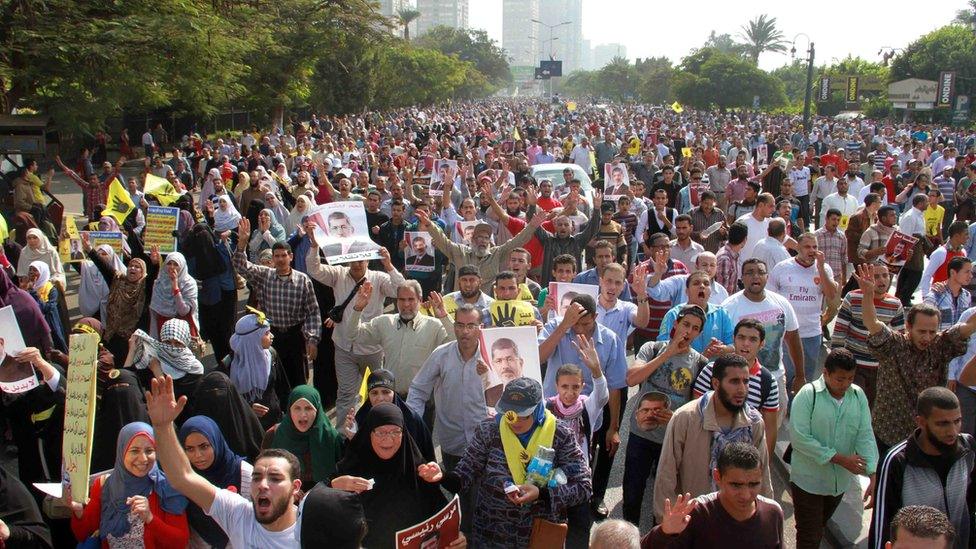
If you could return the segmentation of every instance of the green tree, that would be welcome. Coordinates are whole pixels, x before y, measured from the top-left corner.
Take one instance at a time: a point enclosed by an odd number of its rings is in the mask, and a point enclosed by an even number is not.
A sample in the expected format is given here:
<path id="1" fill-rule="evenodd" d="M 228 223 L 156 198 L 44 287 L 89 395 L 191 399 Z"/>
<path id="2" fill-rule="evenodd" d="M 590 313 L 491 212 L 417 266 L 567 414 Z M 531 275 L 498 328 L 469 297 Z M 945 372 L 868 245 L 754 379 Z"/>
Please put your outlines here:
<path id="1" fill-rule="evenodd" d="M 976 0 L 968 0 L 968 9 L 961 9 L 957 11 L 952 23 L 969 27 L 976 21 Z"/>
<path id="2" fill-rule="evenodd" d="M 129 0 L 122 2 L 103 0 L 0 0 L 0 89 L 4 113 L 21 106 L 51 115 L 64 131 L 92 131 L 108 116 L 116 116 L 125 108 L 148 110 L 170 107 L 196 114 L 211 114 L 246 91 L 241 81 L 248 71 L 243 61 L 253 50 L 253 43 L 244 36 L 263 31 L 247 24 L 254 14 L 245 4 L 226 16 L 215 13 L 209 0 Z M 238 24 L 241 32 L 225 32 Z"/>
<path id="3" fill-rule="evenodd" d="M 559 83 L 561 92 L 572 96 L 599 95 L 597 88 L 596 90 L 597 71 L 577 70 L 571 73 Z"/>
<path id="4" fill-rule="evenodd" d="M 891 80 L 896 81 L 911 77 L 932 80 L 937 80 L 940 72 L 950 70 L 956 72 L 955 94 L 974 96 L 976 92 L 976 38 L 969 27 L 958 25 L 948 25 L 924 35 L 913 42 L 899 55 L 893 59 L 890 70 Z M 951 116 L 951 109 L 942 109 L 933 114 L 937 117 L 941 117 L 941 121 L 948 122 Z"/>
<path id="5" fill-rule="evenodd" d="M 679 101 L 697 108 L 717 107 L 721 109 L 736 108 L 751 108 L 755 96 L 759 96 L 760 102 L 763 108 L 774 108 L 785 104 L 786 98 L 782 83 L 778 79 L 754 66 L 750 61 L 717 51 L 713 48 L 703 48 L 694 52 L 683 60 L 681 67 L 684 69 L 675 76 L 672 82 L 672 90 Z"/>
<path id="6" fill-rule="evenodd" d="M 781 31 L 776 28 L 776 17 L 770 18 L 763 13 L 742 27 L 742 37 L 745 41 L 745 48 L 754 65 L 758 65 L 759 56 L 765 52 L 785 52 L 788 43 Z"/>
<path id="7" fill-rule="evenodd" d="M 807 63 L 805 60 L 797 59 L 790 64 L 784 65 L 772 71 L 771 75 L 780 80 L 784 86 L 784 90 L 789 101 L 792 102 L 803 101 L 805 96 L 807 77 Z M 816 78 L 812 84 L 815 89 L 817 83 Z"/>
<path id="8" fill-rule="evenodd" d="M 467 61 L 473 63 L 476 69 L 483 74 L 490 83 L 497 87 L 502 87 L 512 82 L 512 77 L 509 66 L 509 58 L 504 50 L 482 30 L 468 29 L 456 29 L 445 26 L 435 26 L 414 40 L 415 45 L 422 48 L 429 48 L 445 54 L 455 56 L 462 61 Z"/>
<path id="9" fill-rule="evenodd" d="M 600 95 L 615 100 L 620 101 L 633 98 L 636 94 L 639 77 L 636 68 L 625 59 L 620 57 L 614 57 L 609 63 L 597 71 L 596 81 Z"/>
<path id="10" fill-rule="evenodd" d="M 675 69 L 667 58 L 662 56 L 650 58 L 641 61 L 636 67 L 638 75 L 638 80 L 636 90 L 637 95 L 642 102 L 657 104 L 661 104 L 672 100 L 671 84 L 675 73 Z"/>
<path id="11" fill-rule="evenodd" d="M 743 56 L 747 54 L 747 46 L 743 44 L 736 42 L 732 36 L 728 33 L 718 34 L 713 29 L 704 45 L 705 48 L 713 48 L 721 52 L 737 56 Z"/>
<path id="12" fill-rule="evenodd" d="M 444 54 L 436 50 L 423 48 L 385 46 L 380 49 L 377 58 L 377 87 L 370 109 L 388 109 L 411 105 L 426 105 L 444 101 L 454 96 L 455 92 L 464 85 L 465 78 L 470 75 L 468 68 L 472 64 Z"/>
<path id="13" fill-rule="evenodd" d="M 410 8 L 405 8 L 398 11 L 396 15 L 396 21 L 403 29 L 403 40 L 410 42 L 409 26 L 412 22 L 421 16 L 421 12 L 418 10 Z"/>

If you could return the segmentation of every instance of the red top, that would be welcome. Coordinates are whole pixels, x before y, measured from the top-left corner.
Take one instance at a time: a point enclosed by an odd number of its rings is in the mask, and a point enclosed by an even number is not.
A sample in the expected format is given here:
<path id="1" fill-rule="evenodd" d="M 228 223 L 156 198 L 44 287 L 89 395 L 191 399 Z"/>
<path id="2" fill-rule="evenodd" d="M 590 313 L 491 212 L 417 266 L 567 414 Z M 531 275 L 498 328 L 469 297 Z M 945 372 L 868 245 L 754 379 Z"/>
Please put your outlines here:
<path id="1" fill-rule="evenodd" d="M 157 494 L 153 491 L 148 498 L 150 510 L 154 519 L 145 526 L 143 541 L 146 549 L 165 549 L 186 547 L 189 542 L 189 533 L 187 519 L 185 513 L 175 515 L 166 513 L 160 506 Z M 78 518 L 72 513 L 71 520 L 71 528 L 77 540 L 82 541 L 95 533 L 100 528 L 101 498 L 101 493 L 104 477 L 99 477 L 92 485 L 90 492 L 90 499 L 84 510 L 82 517 Z M 102 540 L 101 547 L 105 549 L 109 548 L 108 540 Z"/>
<path id="2" fill-rule="evenodd" d="M 933 278 L 933 283 L 945 282 L 948 278 L 948 263 L 955 257 L 965 256 L 965 253 L 961 250 L 952 251 L 947 248 L 947 253 L 943 262 L 934 273 Z"/>
<path id="3" fill-rule="evenodd" d="M 544 249 L 541 243 L 534 234 L 527 243 L 523 247 L 531 254 L 531 268 L 538 268 L 543 262 Z M 526 227 L 527 223 L 525 220 L 510 216 L 507 228 L 512 235 L 517 235 L 520 231 Z M 553 222 L 550 219 L 541 226 L 551 232 L 554 231 Z"/>

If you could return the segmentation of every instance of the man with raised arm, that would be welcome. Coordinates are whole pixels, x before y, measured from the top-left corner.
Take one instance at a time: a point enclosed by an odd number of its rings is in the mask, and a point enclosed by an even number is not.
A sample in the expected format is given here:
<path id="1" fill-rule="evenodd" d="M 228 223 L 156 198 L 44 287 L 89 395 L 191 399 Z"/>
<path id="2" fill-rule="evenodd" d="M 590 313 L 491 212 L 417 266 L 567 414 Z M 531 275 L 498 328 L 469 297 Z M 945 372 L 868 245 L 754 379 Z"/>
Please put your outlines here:
<path id="1" fill-rule="evenodd" d="M 152 379 L 151 391 L 146 394 L 147 406 L 156 436 L 157 457 L 172 487 L 203 509 L 226 533 L 232 547 L 258 547 L 276 549 L 293 549 L 298 547 L 295 535 L 297 508 L 294 502 L 302 487 L 299 460 L 287 450 L 270 449 L 260 452 L 253 466 L 249 500 L 242 495 L 226 489 L 219 489 L 194 471 L 176 435 L 174 421 L 186 405 L 187 397 L 175 398 L 172 377 Z"/>

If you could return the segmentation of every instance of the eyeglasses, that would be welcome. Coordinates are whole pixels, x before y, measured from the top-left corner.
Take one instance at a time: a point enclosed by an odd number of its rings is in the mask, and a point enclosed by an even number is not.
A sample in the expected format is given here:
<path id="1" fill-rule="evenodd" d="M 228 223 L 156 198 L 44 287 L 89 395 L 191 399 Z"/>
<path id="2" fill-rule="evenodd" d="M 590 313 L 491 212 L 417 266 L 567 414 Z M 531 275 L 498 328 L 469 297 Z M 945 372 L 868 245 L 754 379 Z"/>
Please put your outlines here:
<path id="1" fill-rule="evenodd" d="M 473 323 L 454 323 L 454 327 L 463 330 L 473 330 L 478 328 L 481 324 Z"/>
<path id="2" fill-rule="evenodd" d="M 371 436 L 372 435 L 379 439 L 388 440 L 393 440 L 402 437 L 403 433 L 402 429 L 395 429 L 393 430 L 385 431 L 375 430 L 371 432 Z"/>

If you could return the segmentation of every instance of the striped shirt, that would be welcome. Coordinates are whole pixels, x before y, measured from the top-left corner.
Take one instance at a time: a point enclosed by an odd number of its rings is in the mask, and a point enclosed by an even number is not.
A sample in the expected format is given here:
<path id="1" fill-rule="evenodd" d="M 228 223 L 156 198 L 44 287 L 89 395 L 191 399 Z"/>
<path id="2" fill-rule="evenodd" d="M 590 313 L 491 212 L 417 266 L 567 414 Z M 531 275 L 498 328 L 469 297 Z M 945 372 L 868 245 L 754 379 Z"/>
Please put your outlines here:
<path id="1" fill-rule="evenodd" d="M 845 233 L 839 229 L 832 232 L 828 231 L 824 228 L 820 228 L 814 233 L 816 237 L 819 251 L 823 252 L 825 256 L 826 262 L 831 268 L 834 274 L 835 280 L 841 284 L 846 283 L 846 279 L 842 281 L 848 259 L 847 254 L 847 239 Z"/>
<path id="2" fill-rule="evenodd" d="M 724 239 L 719 231 L 714 232 L 706 238 L 702 239 L 700 233 L 717 222 L 722 222 L 726 221 L 725 214 L 718 208 L 714 208 L 709 215 L 702 211 L 701 207 L 696 207 L 689 210 L 689 215 L 692 219 L 692 238 L 703 245 L 706 251 L 717 253 L 721 246 Z"/>
<path id="3" fill-rule="evenodd" d="M 737 283 L 739 279 L 739 270 L 738 266 L 739 252 L 733 251 L 730 246 L 725 245 L 717 255 L 717 269 L 715 277 L 715 281 L 724 287 L 729 295 L 736 293 L 738 290 Z"/>
<path id="4" fill-rule="evenodd" d="M 623 214 L 619 212 L 614 215 L 613 220 L 620 224 L 624 228 L 625 232 L 624 231 L 625 238 L 628 244 L 632 241 L 637 229 L 638 222 L 638 218 L 634 213 L 630 212 Z"/>
<path id="5" fill-rule="evenodd" d="M 831 348 L 845 348 L 851 352 L 860 367 L 876 369 L 878 365 L 878 361 L 871 352 L 867 344 L 868 332 L 863 323 L 863 293 L 859 288 L 850 292 L 844 299 L 838 313 L 834 330 L 831 337 Z M 875 308 L 878 321 L 889 326 L 896 331 L 901 330 L 905 324 L 904 310 L 900 300 L 890 294 L 886 294 L 875 300 Z"/>
<path id="6" fill-rule="evenodd" d="M 774 377 L 767 369 L 761 366 L 757 359 L 750 369 L 747 402 L 751 407 L 764 412 L 775 412 L 779 410 L 779 399 L 778 388 Z M 707 392 L 712 390 L 711 383 L 713 375 L 712 370 L 714 362 L 709 362 L 700 371 L 695 381 L 693 389 L 693 398 L 698 398 Z"/>
<path id="7" fill-rule="evenodd" d="M 946 330 L 958 322 L 962 313 L 970 307 L 971 301 L 971 296 L 968 290 L 964 289 L 960 289 L 960 294 L 954 298 L 947 284 L 944 288 L 939 291 L 930 291 L 924 297 L 922 301 L 938 308 L 940 313 L 940 330 Z"/>

